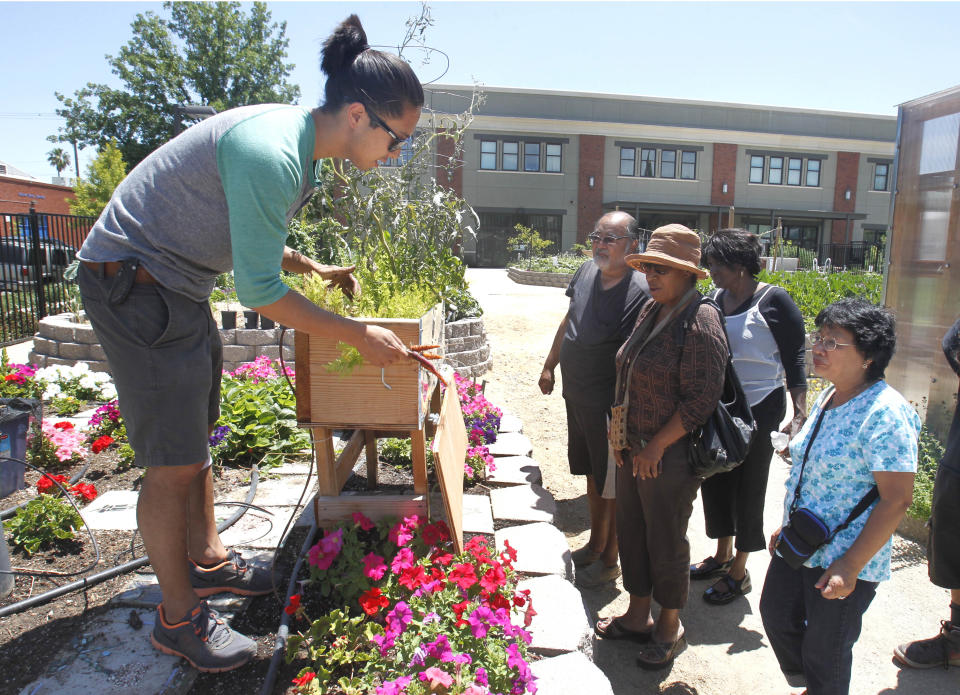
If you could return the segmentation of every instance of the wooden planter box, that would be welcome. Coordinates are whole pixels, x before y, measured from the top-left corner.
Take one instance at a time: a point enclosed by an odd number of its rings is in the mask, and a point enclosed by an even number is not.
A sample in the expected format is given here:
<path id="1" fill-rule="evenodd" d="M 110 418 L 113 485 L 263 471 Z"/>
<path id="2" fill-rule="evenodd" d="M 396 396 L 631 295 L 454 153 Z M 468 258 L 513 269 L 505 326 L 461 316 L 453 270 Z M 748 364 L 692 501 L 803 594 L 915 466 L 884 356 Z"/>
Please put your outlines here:
<path id="1" fill-rule="evenodd" d="M 303 426 L 397 430 L 422 430 L 436 378 L 412 360 L 405 360 L 384 369 L 366 363 L 346 376 L 329 373 L 325 366 L 340 355 L 336 340 L 320 338 L 297 332 L 295 338 L 296 388 L 298 423 Z M 444 344 L 444 323 L 442 305 L 438 304 L 418 319 L 384 319 L 358 318 L 360 322 L 390 329 L 406 344 Z M 391 387 L 385 388 L 383 381 Z"/>

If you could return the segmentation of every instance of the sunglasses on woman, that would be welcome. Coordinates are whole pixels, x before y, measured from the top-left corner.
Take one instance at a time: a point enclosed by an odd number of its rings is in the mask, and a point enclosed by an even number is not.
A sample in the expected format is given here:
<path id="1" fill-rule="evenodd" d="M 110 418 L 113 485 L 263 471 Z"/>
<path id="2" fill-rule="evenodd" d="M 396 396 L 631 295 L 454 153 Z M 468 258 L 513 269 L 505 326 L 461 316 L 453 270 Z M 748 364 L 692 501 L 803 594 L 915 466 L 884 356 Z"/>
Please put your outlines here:
<path id="1" fill-rule="evenodd" d="M 394 152 L 400 149 L 402 145 L 409 137 L 401 137 L 387 125 L 388 124 L 372 110 L 368 106 L 364 105 L 370 119 L 374 126 L 381 128 L 390 135 L 393 139 L 388 147 L 388 151 Z"/>
<path id="2" fill-rule="evenodd" d="M 833 351 L 840 347 L 851 346 L 854 344 L 841 343 L 832 337 L 823 337 L 819 332 L 811 332 L 808 337 L 813 347 L 822 346 L 827 351 Z"/>
<path id="3" fill-rule="evenodd" d="M 660 276 L 668 275 L 671 272 L 672 268 L 668 266 L 659 265 L 648 263 L 638 263 L 635 267 L 643 274 L 655 273 Z"/>

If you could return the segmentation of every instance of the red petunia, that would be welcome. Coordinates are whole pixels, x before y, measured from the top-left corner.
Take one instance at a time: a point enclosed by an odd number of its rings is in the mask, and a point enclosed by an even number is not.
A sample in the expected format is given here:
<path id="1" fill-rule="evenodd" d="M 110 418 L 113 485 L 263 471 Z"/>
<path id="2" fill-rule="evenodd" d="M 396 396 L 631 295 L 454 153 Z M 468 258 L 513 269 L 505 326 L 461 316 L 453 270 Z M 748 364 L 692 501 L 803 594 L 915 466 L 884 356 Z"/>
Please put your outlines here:
<path id="1" fill-rule="evenodd" d="M 494 609 L 502 608 L 508 610 L 509 610 L 510 606 L 510 602 L 500 593 L 495 593 L 492 597 L 488 602 L 489 606 Z"/>
<path id="2" fill-rule="evenodd" d="M 108 435 L 103 435 L 94 441 L 91 446 L 91 449 L 94 454 L 98 454 L 110 446 L 115 440 Z"/>
<path id="3" fill-rule="evenodd" d="M 403 570 L 398 581 L 403 586 L 412 591 L 414 591 L 428 581 L 427 577 L 422 566 L 418 565 L 413 567 Z"/>
<path id="4" fill-rule="evenodd" d="M 422 533 L 423 541 L 429 546 L 436 546 L 450 538 L 449 531 L 444 521 L 439 521 L 425 526 L 424 525 Z"/>
<path id="5" fill-rule="evenodd" d="M 448 573 L 448 582 L 455 584 L 463 590 L 469 589 L 472 585 L 476 583 L 477 579 L 474 567 L 469 564 L 464 563 L 455 565 L 453 569 Z"/>
<path id="6" fill-rule="evenodd" d="M 359 603 L 366 614 L 371 616 L 377 613 L 380 609 L 389 605 L 389 599 L 382 595 L 381 589 L 377 587 L 373 587 L 362 594 L 359 598 Z"/>
<path id="7" fill-rule="evenodd" d="M 64 430 L 69 430 L 74 429 L 74 425 L 71 423 L 66 421 L 62 421 L 54 424 L 54 428 Z"/>
<path id="8" fill-rule="evenodd" d="M 302 676 L 292 679 L 293 684 L 299 686 L 303 686 L 307 684 L 311 681 L 316 677 L 316 673 L 312 672 L 308 672 Z"/>
<path id="9" fill-rule="evenodd" d="M 468 607 L 472 605 L 471 601 L 467 600 L 452 605 L 451 607 L 454 611 L 457 618 L 455 625 L 458 627 L 463 626 L 468 624 L 467 621 L 462 619 L 462 615 Z"/>
<path id="10" fill-rule="evenodd" d="M 443 566 L 449 565 L 453 559 L 453 555 L 437 547 L 431 554 L 429 558 L 432 563 Z"/>
<path id="11" fill-rule="evenodd" d="M 488 592 L 492 593 L 498 590 L 504 583 L 506 579 L 505 573 L 499 563 L 496 563 L 486 572 L 480 580 L 481 587 Z"/>
<path id="12" fill-rule="evenodd" d="M 285 606 L 284 610 L 287 615 L 294 615 L 300 607 L 301 597 L 300 593 L 290 596 L 290 600 L 287 606 Z"/>

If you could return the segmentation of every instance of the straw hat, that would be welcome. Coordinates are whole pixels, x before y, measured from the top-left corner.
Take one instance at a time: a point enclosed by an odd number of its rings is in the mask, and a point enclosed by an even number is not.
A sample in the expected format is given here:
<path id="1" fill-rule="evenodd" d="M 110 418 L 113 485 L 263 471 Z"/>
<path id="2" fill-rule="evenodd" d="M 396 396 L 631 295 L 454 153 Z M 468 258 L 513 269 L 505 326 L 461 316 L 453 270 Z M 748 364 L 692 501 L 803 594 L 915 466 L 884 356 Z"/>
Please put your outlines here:
<path id="1" fill-rule="evenodd" d="M 690 272 L 700 278 L 707 277 L 707 271 L 699 267 L 701 250 L 699 234 L 680 224 L 669 224 L 654 230 L 643 254 L 628 254 L 624 260 L 630 266 L 638 270 L 638 264 L 647 263 L 667 266 Z"/>

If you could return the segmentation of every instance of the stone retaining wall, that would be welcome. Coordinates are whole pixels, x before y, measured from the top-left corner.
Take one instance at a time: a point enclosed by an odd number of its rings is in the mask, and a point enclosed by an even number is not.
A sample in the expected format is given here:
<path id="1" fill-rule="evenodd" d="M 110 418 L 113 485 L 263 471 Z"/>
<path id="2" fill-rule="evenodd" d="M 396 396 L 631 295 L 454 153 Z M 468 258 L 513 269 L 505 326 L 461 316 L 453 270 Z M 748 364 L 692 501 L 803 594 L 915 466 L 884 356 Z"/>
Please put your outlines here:
<path id="1" fill-rule="evenodd" d="M 566 288 L 573 277 L 573 274 L 561 273 L 528 271 L 516 268 L 507 268 L 507 274 L 510 279 L 520 284 L 559 287 Z"/>
<path id="2" fill-rule="evenodd" d="M 41 319 L 28 361 L 42 367 L 57 364 L 73 365 L 77 362 L 87 362 L 94 371 L 109 372 L 104 352 L 90 324 L 78 322 L 76 314 L 64 313 Z M 463 376 L 475 378 L 485 373 L 491 365 L 489 344 L 484 330 L 482 318 L 473 318 L 445 324 L 445 360 Z M 280 328 L 268 329 L 219 329 L 223 346 L 224 369 L 229 371 L 264 354 L 273 360 L 280 359 Z M 284 336 L 283 358 L 291 367 L 294 363 L 294 331 L 288 331 Z"/>

